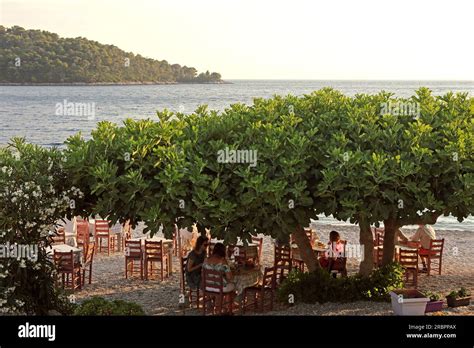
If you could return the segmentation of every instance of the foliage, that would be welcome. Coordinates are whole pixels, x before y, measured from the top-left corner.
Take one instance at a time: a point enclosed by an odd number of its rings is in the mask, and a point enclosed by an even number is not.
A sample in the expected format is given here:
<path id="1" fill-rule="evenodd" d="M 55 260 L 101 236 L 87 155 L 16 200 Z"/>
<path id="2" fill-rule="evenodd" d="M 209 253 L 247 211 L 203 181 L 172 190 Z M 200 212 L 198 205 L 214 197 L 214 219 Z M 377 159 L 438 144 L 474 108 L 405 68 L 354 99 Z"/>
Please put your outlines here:
<path id="1" fill-rule="evenodd" d="M 90 299 L 84 301 L 78 305 L 74 313 L 75 315 L 84 316 L 93 316 L 97 315 L 102 316 L 133 316 L 144 315 L 145 313 L 140 305 L 132 302 L 128 302 L 121 300 L 117 300 L 109 301 L 101 297 L 94 296 Z"/>
<path id="2" fill-rule="evenodd" d="M 395 219 L 399 225 L 417 223 L 422 219 L 441 214 L 451 214 L 461 220 L 474 212 L 474 122 L 471 109 L 472 99 L 461 93 L 435 97 L 426 89 L 421 88 L 412 98 L 394 98 L 390 93 L 349 97 L 331 89 L 323 89 L 302 97 L 276 96 L 270 99 L 255 99 L 252 105 L 234 104 L 221 113 L 210 111 L 204 106 L 189 115 L 158 112 L 159 122 L 126 120 L 124 128 L 101 122 L 90 141 L 84 141 L 78 136 L 71 138 L 68 143 L 72 174 L 76 185 L 91 193 L 93 205 L 117 217 L 140 219 L 150 222 L 150 229 L 155 231 L 162 222 L 166 226 L 177 220 L 179 225 L 188 226 L 197 221 L 199 228 L 210 227 L 215 236 L 231 242 L 239 237 L 246 240 L 257 231 L 285 241 L 298 225 L 303 226 L 320 212 L 357 223 L 363 218 L 369 224 L 376 224 L 389 218 Z M 225 150 L 254 150 L 257 158 L 255 167 L 248 163 L 232 163 L 219 161 L 218 152 Z M 383 103 L 419 103 L 420 116 L 382 114 Z M 123 160 L 126 153 L 131 154 L 131 161 Z"/>
<path id="3" fill-rule="evenodd" d="M 71 200 L 78 199 L 82 194 L 79 189 L 72 187 L 68 184 L 68 176 L 63 167 L 63 154 L 57 149 L 46 149 L 38 146 L 27 144 L 21 139 L 13 139 L 9 147 L 0 149 L 0 244 L 2 248 L 2 256 L 0 260 L 0 305 L 2 312 L 11 313 L 44 314 L 53 309 L 61 311 L 64 296 L 54 287 L 54 267 L 51 259 L 47 256 L 45 247 L 49 245 L 48 231 L 54 230 L 55 223 L 66 215 L 71 215 L 70 204 Z M 23 250 L 23 254 L 18 254 Z"/>
<path id="4" fill-rule="evenodd" d="M 436 301 L 440 300 L 441 297 L 439 293 L 429 291 L 425 291 L 424 293 L 423 291 L 424 296 L 430 299 L 430 301 Z"/>
<path id="5" fill-rule="evenodd" d="M 471 294 L 466 288 L 462 287 L 457 291 L 451 291 L 447 296 L 447 297 L 451 297 L 455 299 L 459 298 L 463 298 L 471 296 Z"/>
<path id="6" fill-rule="evenodd" d="M 392 263 L 373 271 L 368 277 L 357 275 L 345 277 L 333 278 L 326 270 L 320 269 L 310 273 L 305 273 L 293 270 L 279 288 L 277 294 L 278 299 L 282 302 L 288 303 L 288 298 L 291 293 L 294 297 L 295 303 L 300 302 L 304 303 L 347 302 L 351 302 L 363 300 L 378 301 L 384 301 L 388 300 L 390 291 L 403 287 L 403 274 L 401 266 L 396 263 Z"/>
<path id="7" fill-rule="evenodd" d="M 126 120 L 122 128 L 110 122 L 100 122 L 96 130 L 92 131 L 92 138 L 86 141 L 78 135 L 68 139 L 67 144 L 65 168 L 68 168 L 73 185 L 83 188 L 85 198 L 77 204 L 77 214 L 84 216 L 98 214 L 109 219 L 114 223 L 119 220 L 122 224 L 129 219 L 134 226 L 141 220 L 147 225 L 145 232 L 150 231 L 157 232 L 163 223 L 167 236 L 171 236 L 176 218 L 182 216 L 185 212 L 180 206 L 180 202 L 183 198 L 190 202 L 186 190 L 181 183 L 184 173 L 183 155 L 176 143 L 177 137 L 180 131 L 177 123 Z M 159 115 L 165 120 L 167 114 L 166 110 Z"/>
<path id="8" fill-rule="evenodd" d="M 175 64 L 171 65 L 165 60 L 159 61 L 124 51 L 113 45 L 105 45 L 83 38 L 61 38 L 56 34 L 45 31 L 35 30 L 26 30 L 17 26 L 6 28 L 0 25 L 0 82 L 35 83 L 72 83 L 76 82 L 91 83 L 106 82 L 110 83 L 127 82 L 192 82 L 201 83 L 222 81 L 219 73 L 202 73 L 198 76 L 195 68 Z M 17 57 L 21 59 L 19 67 L 14 65 Z"/>

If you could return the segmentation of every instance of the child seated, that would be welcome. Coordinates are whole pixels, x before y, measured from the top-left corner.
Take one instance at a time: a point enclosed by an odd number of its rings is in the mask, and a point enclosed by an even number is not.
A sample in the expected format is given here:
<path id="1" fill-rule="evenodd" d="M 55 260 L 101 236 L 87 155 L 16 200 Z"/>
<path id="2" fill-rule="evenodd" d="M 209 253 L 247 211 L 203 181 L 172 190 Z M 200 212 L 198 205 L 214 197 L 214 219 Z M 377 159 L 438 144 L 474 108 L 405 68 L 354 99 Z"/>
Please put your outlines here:
<path id="1" fill-rule="evenodd" d="M 333 270 L 341 271 L 345 276 L 345 257 L 344 253 L 345 241 L 341 239 L 339 233 L 336 231 L 331 231 L 329 236 L 329 240 L 328 244 L 329 248 L 325 253 L 319 260 L 321 267 L 325 268 L 330 272 Z"/>

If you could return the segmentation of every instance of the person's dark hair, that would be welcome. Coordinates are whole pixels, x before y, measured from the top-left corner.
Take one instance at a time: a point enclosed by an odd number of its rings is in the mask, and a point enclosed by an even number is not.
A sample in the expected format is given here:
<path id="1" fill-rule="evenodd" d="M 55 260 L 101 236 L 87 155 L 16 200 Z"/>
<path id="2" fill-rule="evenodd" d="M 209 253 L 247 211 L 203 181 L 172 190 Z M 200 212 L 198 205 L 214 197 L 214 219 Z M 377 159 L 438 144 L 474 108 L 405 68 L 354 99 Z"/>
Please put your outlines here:
<path id="1" fill-rule="evenodd" d="M 216 243 L 214 246 L 212 254 L 213 255 L 220 256 L 218 257 L 225 258 L 226 256 L 226 249 L 223 243 Z"/>
<path id="2" fill-rule="evenodd" d="M 330 232 L 329 237 L 329 238 L 331 242 L 336 242 L 339 238 L 340 240 L 340 236 L 338 232 L 333 230 L 333 231 Z"/>
<path id="3" fill-rule="evenodd" d="M 208 237 L 204 236 L 199 236 L 196 241 L 195 246 L 195 250 L 199 250 L 201 248 L 202 244 L 203 244 L 209 240 Z"/>

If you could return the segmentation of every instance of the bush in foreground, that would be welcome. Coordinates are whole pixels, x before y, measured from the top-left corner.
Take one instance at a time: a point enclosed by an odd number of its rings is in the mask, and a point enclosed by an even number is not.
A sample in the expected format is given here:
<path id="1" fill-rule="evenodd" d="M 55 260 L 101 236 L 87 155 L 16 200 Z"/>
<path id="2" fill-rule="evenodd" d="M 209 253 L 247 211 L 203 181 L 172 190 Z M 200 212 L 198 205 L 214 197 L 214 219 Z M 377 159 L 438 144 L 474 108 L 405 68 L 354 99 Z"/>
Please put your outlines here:
<path id="1" fill-rule="evenodd" d="M 350 276 L 343 278 L 333 278 L 326 270 L 320 269 L 310 273 L 305 273 L 297 271 L 292 271 L 280 287 L 277 294 L 279 301 L 287 303 L 291 295 L 293 295 L 295 303 L 300 302 L 304 303 L 347 302 L 352 302 L 361 300 L 380 301 L 388 300 L 390 291 L 399 288 L 403 288 L 403 274 L 401 266 L 396 263 L 392 263 L 373 271 L 368 277 L 358 275 Z"/>
<path id="2" fill-rule="evenodd" d="M 128 316 L 145 315 L 145 313 L 140 305 L 132 302 L 128 302 L 121 300 L 117 300 L 109 301 L 101 297 L 93 297 L 93 298 L 86 300 L 79 305 L 78 306 L 75 311 L 74 315 L 91 316 L 95 315 L 102 316 L 108 316 L 121 315 Z"/>

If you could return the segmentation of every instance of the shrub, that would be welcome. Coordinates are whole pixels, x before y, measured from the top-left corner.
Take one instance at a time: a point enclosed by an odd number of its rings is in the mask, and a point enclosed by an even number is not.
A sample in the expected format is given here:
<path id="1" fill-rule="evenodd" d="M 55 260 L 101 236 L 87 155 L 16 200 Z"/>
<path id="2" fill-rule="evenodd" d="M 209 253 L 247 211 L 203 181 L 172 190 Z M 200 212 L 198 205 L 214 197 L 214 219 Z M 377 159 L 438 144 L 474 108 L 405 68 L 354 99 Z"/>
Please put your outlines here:
<path id="1" fill-rule="evenodd" d="M 388 300 L 390 291 L 394 289 L 403 287 L 402 272 L 401 266 L 395 263 L 391 263 L 374 271 L 367 277 L 356 275 L 343 278 L 333 278 L 326 270 L 320 269 L 310 273 L 304 273 L 297 271 L 292 271 L 280 287 L 277 294 L 278 298 L 281 302 L 287 302 L 290 294 L 294 296 L 295 302 L 311 303 L 340 302 L 352 302 L 361 300 L 382 301 Z"/>
<path id="2" fill-rule="evenodd" d="M 455 299 L 460 298 L 462 298 L 469 297 L 471 294 L 468 290 L 463 287 L 461 287 L 459 291 L 451 291 L 447 296 L 447 297 L 451 297 Z"/>
<path id="3" fill-rule="evenodd" d="M 425 291 L 424 293 L 423 291 L 424 296 L 430 299 L 430 301 L 439 301 L 441 297 L 439 293 L 437 293 L 429 291 Z"/>
<path id="4" fill-rule="evenodd" d="M 49 244 L 49 231 L 54 229 L 57 221 L 71 213 L 71 202 L 83 194 L 68 184 L 68 176 L 63 167 L 63 155 L 58 149 L 48 149 L 25 143 L 23 139 L 13 139 L 8 147 L 0 149 L 0 277 L 0 313 L 11 314 L 29 314 L 46 315 L 51 309 L 66 314 L 70 310 L 64 305 L 68 300 L 54 285 L 54 265 L 46 253 L 45 247 Z"/>
<path id="5" fill-rule="evenodd" d="M 78 306 L 73 314 L 84 316 L 90 315 L 107 316 L 120 315 L 127 316 L 140 315 L 144 315 L 145 313 L 140 305 L 132 302 L 128 302 L 121 300 L 117 300 L 109 301 L 101 297 L 93 297 L 93 298 L 86 300 L 79 305 Z"/>

